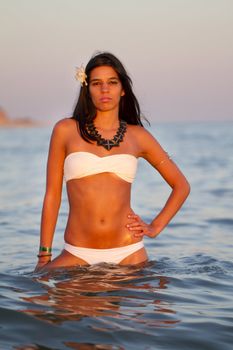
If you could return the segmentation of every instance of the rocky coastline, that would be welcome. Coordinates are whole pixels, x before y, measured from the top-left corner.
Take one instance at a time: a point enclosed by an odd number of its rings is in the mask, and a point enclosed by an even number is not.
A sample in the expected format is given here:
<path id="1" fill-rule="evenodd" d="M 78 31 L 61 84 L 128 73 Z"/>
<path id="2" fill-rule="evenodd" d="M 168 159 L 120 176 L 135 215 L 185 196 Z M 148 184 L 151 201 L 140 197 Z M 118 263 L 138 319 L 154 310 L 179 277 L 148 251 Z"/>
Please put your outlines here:
<path id="1" fill-rule="evenodd" d="M 4 110 L 0 108 L 0 128 L 3 127 L 30 127 L 39 126 L 39 122 L 36 121 L 26 117 L 22 118 L 9 118 L 7 114 Z"/>

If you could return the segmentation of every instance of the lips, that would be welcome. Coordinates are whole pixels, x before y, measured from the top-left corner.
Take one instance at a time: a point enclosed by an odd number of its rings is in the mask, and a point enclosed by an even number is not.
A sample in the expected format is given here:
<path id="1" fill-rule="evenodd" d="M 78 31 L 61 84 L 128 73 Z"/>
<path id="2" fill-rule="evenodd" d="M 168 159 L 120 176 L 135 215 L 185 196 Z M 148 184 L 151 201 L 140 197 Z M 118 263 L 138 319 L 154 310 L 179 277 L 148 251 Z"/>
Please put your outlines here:
<path id="1" fill-rule="evenodd" d="M 100 102 L 105 103 L 111 101 L 111 98 L 109 97 L 102 97 L 101 99 L 100 97 Z"/>

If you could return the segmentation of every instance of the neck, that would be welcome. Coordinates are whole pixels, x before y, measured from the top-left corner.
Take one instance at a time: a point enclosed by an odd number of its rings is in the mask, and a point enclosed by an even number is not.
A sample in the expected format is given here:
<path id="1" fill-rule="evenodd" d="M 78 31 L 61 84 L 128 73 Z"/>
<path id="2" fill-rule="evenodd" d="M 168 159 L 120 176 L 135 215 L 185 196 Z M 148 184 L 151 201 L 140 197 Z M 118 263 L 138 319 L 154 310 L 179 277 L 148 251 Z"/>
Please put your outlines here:
<path id="1" fill-rule="evenodd" d="M 117 129 L 119 126 L 119 118 L 118 113 L 115 113 L 108 112 L 104 113 L 97 113 L 97 115 L 95 119 L 94 118 L 94 123 L 97 128 L 102 129 L 108 130 Z"/>

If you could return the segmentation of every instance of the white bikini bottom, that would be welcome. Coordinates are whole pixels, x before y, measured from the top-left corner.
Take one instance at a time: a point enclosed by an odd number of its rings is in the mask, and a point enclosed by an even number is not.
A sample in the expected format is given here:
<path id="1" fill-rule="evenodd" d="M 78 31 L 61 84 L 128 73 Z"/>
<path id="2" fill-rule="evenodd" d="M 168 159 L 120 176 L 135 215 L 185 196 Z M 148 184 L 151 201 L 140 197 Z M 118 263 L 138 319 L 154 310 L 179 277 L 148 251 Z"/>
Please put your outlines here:
<path id="1" fill-rule="evenodd" d="M 79 258 L 80 258 L 86 262 L 91 265 L 96 264 L 102 262 L 119 264 L 120 262 L 130 255 L 144 247 L 143 241 L 141 241 L 136 243 L 121 247 L 106 249 L 95 249 L 91 248 L 77 247 L 67 243 L 65 243 L 64 248 L 67 251 L 73 255 Z"/>

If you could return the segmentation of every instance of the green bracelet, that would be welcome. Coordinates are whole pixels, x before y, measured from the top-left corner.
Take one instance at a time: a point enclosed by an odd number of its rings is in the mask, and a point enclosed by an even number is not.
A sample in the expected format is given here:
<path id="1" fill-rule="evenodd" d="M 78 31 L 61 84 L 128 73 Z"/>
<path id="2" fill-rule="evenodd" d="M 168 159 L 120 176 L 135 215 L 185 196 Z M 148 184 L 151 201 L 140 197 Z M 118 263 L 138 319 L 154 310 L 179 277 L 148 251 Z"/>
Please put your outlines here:
<path id="1" fill-rule="evenodd" d="M 49 247 L 40 246 L 39 251 L 42 252 L 46 252 L 51 253 L 52 249 L 53 248 Z"/>

